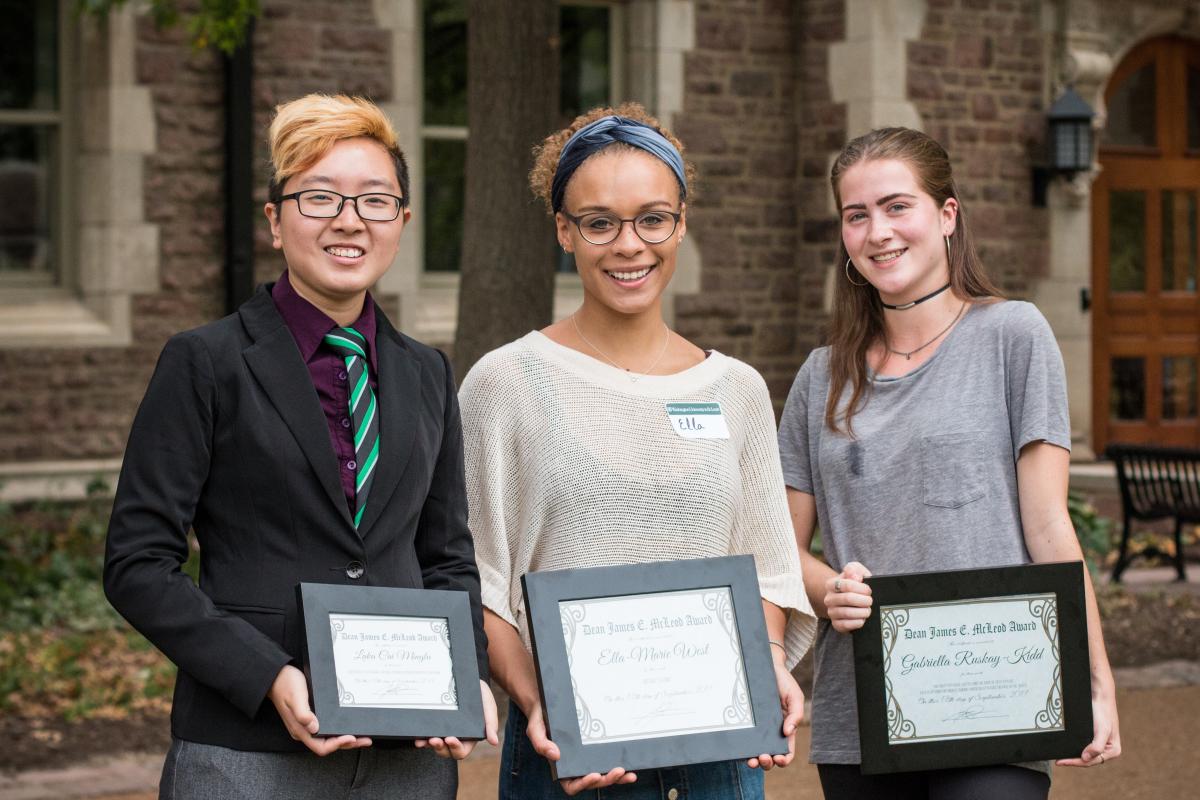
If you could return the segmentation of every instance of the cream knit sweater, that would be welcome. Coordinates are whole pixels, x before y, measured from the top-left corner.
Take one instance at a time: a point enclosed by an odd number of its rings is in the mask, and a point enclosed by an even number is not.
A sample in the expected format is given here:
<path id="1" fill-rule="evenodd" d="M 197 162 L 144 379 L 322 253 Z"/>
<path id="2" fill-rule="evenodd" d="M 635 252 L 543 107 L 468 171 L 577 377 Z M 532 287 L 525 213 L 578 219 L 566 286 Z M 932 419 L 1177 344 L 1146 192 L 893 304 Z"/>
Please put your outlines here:
<path id="1" fill-rule="evenodd" d="M 817 624 L 803 586 L 780 466 L 773 413 L 765 383 L 752 367 L 714 351 L 700 364 L 674 375 L 642 377 L 634 383 L 626 373 L 533 332 L 481 358 L 467 375 L 460 390 L 470 521 L 481 579 L 483 604 L 515 627 L 530 647 L 519 577 L 529 571 L 745 554 L 754 555 L 762 596 L 787 612 L 785 647 L 789 669 L 808 651 Z M 719 402 L 729 430 L 729 439 L 687 439 L 674 432 L 665 408 L 666 402 Z"/>

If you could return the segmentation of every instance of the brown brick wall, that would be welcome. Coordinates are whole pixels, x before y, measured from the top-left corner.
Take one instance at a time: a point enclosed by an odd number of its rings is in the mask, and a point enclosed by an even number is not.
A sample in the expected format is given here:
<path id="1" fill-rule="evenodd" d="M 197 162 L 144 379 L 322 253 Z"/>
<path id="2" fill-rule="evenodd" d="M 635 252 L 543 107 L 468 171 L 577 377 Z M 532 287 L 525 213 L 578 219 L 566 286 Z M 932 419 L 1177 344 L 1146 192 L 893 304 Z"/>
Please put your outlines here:
<path id="1" fill-rule="evenodd" d="M 1043 87 L 1045 69 L 1044 36 L 1040 31 L 1042 3 L 1032 0 L 930 0 L 921 39 L 908 45 L 908 94 L 921 116 L 927 132 L 947 147 L 977 247 L 990 275 L 1010 297 L 1028 297 L 1048 268 L 1048 212 L 1032 207 L 1031 186 L 1033 164 L 1041 159 L 1045 127 Z"/>
<path id="2" fill-rule="evenodd" d="M 0 462 L 116 457 L 122 453 L 132 418 L 162 346 L 171 334 L 212 320 L 224 314 L 223 253 L 223 76 L 220 58 L 210 51 L 194 53 L 180 30 L 159 32 L 145 16 L 139 21 L 136 60 L 137 81 L 151 90 L 157 131 L 157 152 L 145 162 L 144 199 L 148 220 L 160 227 L 161 290 L 133 299 L 133 347 L 0 351 Z M 256 82 L 254 89 L 258 143 L 256 178 L 259 201 L 265 201 L 267 179 L 265 129 L 275 104 L 310 91 L 351 91 L 385 101 L 390 93 L 390 36 L 377 28 L 370 0 L 311 2 L 307 0 L 266 0 L 255 38 Z M 271 249 L 265 218 L 257 221 L 256 275 L 259 280 L 273 280 L 282 269 L 282 259 Z"/>
<path id="3" fill-rule="evenodd" d="M 266 131 L 276 105 L 311 92 L 357 94 L 382 102 L 391 98 L 391 33 L 379 28 L 369 0 L 325 0 L 276 0 L 264 4 L 263 15 L 258 24 L 255 42 L 255 130 L 259 132 L 256 153 L 256 203 L 266 203 L 266 186 L 270 175 Z M 260 213 L 256 218 L 256 281 L 274 281 L 283 269 L 282 255 L 272 248 L 267 220 Z"/>
<path id="4" fill-rule="evenodd" d="M 676 299 L 677 325 L 681 333 L 704 347 L 711 347 L 750 362 L 764 374 L 775 396 L 782 396 L 796 369 L 795 346 L 799 325 L 800 294 L 796 276 L 799 243 L 798 146 L 796 20 L 792 3 L 779 0 L 700 1 L 696 3 L 696 42 L 685 63 L 686 90 L 683 112 L 676 117 L 676 130 L 699 169 L 700 196 L 689 208 L 689 234 L 697 239 L 702 258 L 701 293 Z"/>
<path id="5" fill-rule="evenodd" d="M 824 343 L 828 317 L 824 311 L 824 286 L 830 268 L 837 270 L 835 280 L 840 276 L 837 252 L 840 229 L 837 216 L 833 211 L 829 183 L 829 170 L 832 157 L 844 146 L 847 134 L 846 107 L 832 100 L 829 76 L 829 46 L 845 39 L 844 0 L 804 0 L 798 10 L 805 22 L 797 44 L 800 59 L 799 116 L 800 171 L 797 179 L 800 200 L 799 243 L 795 269 L 800 299 L 793 372 L 802 364 L 812 349 Z M 781 404 L 787 395 L 773 393 L 776 402 Z"/>

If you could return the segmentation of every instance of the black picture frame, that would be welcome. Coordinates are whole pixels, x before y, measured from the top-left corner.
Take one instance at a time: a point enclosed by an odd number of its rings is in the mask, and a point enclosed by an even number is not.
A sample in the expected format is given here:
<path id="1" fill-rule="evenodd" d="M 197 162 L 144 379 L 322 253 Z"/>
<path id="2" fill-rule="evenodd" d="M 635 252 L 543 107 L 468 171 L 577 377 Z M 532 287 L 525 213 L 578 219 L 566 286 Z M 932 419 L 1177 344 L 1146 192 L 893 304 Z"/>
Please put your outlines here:
<path id="1" fill-rule="evenodd" d="M 853 637 L 862 773 L 873 774 L 1025 762 L 1078 756 L 1093 736 L 1088 636 L 1082 561 L 966 570 L 872 576 L 865 581 L 872 589 L 873 613 Z M 974 734 L 957 738 L 920 741 L 916 733 L 901 732 L 905 715 L 898 707 L 889 708 L 886 689 L 884 625 L 882 619 L 885 609 L 923 604 L 947 603 L 1040 594 L 1055 594 L 1061 696 L 1056 700 L 1051 692 L 1046 701 L 1051 714 L 1062 714 L 1052 730 L 992 735 Z"/>
<path id="2" fill-rule="evenodd" d="M 304 644 L 304 670 L 308 683 L 312 708 L 319 721 L 321 736 L 349 734 L 382 739 L 409 739 L 453 736 L 462 739 L 481 739 L 484 735 L 483 713 L 473 627 L 468 596 L 466 592 L 380 587 L 363 587 L 301 582 L 296 590 L 305 627 Z M 340 705 L 330 625 L 330 613 L 398 617 L 424 617 L 446 620 L 457 705 L 456 709 L 387 708 Z"/>
<path id="3" fill-rule="evenodd" d="M 562 758 L 550 765 L 555 778 L 572 778 L 595 772 L 605 773 L 615 766 L 633 770 L 787 753 L 788 741 L 782 733 L 782 714 L 754 562 L 750 555 L 535 572 L 524 574 L 522 584 L 539 687 L 551 739 L 558 747 Z M 584 743 L 578 719 L 560 602 L 709 589 L 728 589 L 753 721 L 752 727 L 646 738 Z"/>

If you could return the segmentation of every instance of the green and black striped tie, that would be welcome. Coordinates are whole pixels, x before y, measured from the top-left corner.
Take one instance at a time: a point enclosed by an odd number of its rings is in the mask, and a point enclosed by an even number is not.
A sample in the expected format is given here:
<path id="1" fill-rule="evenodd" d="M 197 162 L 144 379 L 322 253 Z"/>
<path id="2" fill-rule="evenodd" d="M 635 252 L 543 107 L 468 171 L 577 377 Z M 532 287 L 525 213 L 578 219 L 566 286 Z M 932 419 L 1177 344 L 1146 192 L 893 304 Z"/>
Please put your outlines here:
<path id="1" fill-rule="evenodd" d="M 354 523 L 358 528 L 366 506 L 375 468 L 378 462 L 380 446 L 377 402 L 370 384 L 365 337 L 352 327 L 339 327 L 324 336 L 324 342 L 332 347 L 345 361 L 350 391 L 348 404 L 354 440 L 355 459 L 357 464 Z"/>

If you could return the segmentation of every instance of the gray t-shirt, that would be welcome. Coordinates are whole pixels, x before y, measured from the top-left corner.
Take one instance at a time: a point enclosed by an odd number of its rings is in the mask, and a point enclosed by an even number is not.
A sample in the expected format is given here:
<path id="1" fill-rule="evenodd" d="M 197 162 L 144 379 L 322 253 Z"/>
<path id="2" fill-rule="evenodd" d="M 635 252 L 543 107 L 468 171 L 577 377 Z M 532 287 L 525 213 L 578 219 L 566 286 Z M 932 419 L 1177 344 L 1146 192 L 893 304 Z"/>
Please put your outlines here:
<path id="1" fill-rule="evenodd" d="M 854 438 L 830 431 L 823 422 L 829 385 L 829 348 L 815 349 L 800 370 L 789 393 L 779 429 L 780 451 L 786 485 L 814 495 L 825 556 L 834 570 L 856 560 L 876 574 L 1028 564 L 1019 511 L 1015 461 L 1022 446 L 1041 439 L 1069 450 L 1070 432 L 1062 357 L 1047 322 L 1032 304 L 1015 301 L 973 304 L 927 362 L 897 378 L 873 377 L 868 396 L 853 419 Z M 827 619 L 821 619 L 816 637 L 811 762 L 857 764 L 860 758 L 851 636 L 835 633 Z M 850 398 L 848 386 L 841 399 L 843 408 Z"/>

